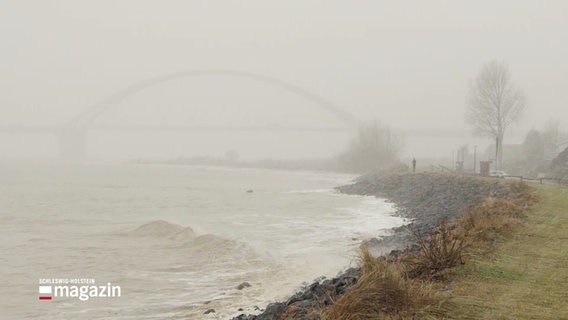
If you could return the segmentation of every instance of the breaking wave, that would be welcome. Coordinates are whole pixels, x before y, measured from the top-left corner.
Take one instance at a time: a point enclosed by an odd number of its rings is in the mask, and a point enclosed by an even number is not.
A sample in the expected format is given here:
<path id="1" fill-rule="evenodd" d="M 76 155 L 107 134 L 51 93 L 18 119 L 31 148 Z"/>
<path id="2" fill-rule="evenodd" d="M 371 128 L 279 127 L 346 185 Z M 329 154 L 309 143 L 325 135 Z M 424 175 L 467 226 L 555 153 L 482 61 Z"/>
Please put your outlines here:
<path id="1" fill-rule="evenodd" d="M 166 238 L 171 240 L 180 241 L 186 241 L 191 240 L 196 237 L 195 231 L 189 227 L 185 227 L 162 220 L 157 220 L 142 225 L 135 229 L 127 233 L 128 236 L 139 237 L 145 237 Z"/>
<path id="2" fill-rule="evenodd" d="M 255 250 L 246 243 L 239 241 L 212 234 L 205 234 L 199 235 L 195 233 L 191 227 L 187 227 L 161 220 L 157 220 L 142 225 L 133 230 L 124 234 L 129 237 L 142 237 L 148 239 L 156 239 L 165 240 L 170 243 L 170 247 L 179 250 L 183 250 L 192 256 L 213 257 L 230 257 L 228 256 L 238 257 L 237 260 L 241 259 L 256 259 L 258 256 Z"/>

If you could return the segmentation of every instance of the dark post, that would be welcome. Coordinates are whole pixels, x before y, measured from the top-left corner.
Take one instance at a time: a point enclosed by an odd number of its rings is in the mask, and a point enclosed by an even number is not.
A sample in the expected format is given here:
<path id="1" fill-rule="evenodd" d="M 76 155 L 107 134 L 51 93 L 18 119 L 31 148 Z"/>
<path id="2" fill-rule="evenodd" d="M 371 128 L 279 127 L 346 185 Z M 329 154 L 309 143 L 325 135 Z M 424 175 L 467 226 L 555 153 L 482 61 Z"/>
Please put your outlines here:
<path id="1" fill-rule="evenodd" d="M 477 145 L 474 145 L 474 158 L 473 173 L 476 174 L 476 153 Z"/>
<path id="2" fill-rule="evenodd" d="M 452 164 L 455 171 L 456 168 L 455 157 L 455 153 L 456 152 L 452 151 Z"/>
<path id="3" fill-rule="evenodd" d="M 417 171 L 416 170 L 416 160 L 414 157 L 412 161 L 413 172 Z"/>
<path id="4" fill-rule="evenodd" d="M 495 169 L 499 169 L 498 168 L 500 165 L 498 156 L 499 150 L 499 139 L 500 138 L 496 137 L 496 145 L 495 162 Z"/>

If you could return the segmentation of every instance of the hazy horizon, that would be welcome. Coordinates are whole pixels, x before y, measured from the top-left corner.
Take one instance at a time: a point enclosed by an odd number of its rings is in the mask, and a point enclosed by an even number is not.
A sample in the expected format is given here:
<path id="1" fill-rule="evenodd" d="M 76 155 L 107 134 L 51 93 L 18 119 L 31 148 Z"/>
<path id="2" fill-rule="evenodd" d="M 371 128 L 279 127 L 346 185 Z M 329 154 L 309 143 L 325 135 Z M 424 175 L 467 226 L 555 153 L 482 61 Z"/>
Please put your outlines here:
<path id="1" fill-rule="evenodd" d="M 0 5 L 0 34 L 3 38 L 0 65 L 0 83 L 4 89 L 0 101 L 0 126 L 30 126 L 62 123 L 108 95 L 145 79 L 180 71 L 207 69 L 235 70 L 260 74 L 287 82 L 326 99 L 364 121 L 376 119 L 399 131 L 428 130 L 448 132 L 451 137 L 442 139 L 407 136 L 405 156 L 448 157 L 462 144 L 490 145 L 490 139 L 474 137 L 464 120 L 467 86 L 485 62 L 496 59 L 508 64 L 513 80 L 527 95 L 528 107 L 524 116 L 506 135 L 504 143 L 520 143 L 529 129 L 541 129 L 547 120 L 559 121 L 562 130 L 568 128 L 568 91 L 563 78 L 568 69 L 564 60 L 568 53 L 568 5 L 558 1 L 455 2 L 451 1 L 388 3 L 366 1 L 350 4 L 334 1 L 238 2 L 132 1 L 54 1 L 42 2 L 8 1 Z M 180 125 L 185 124 L 336 127 L 340 120 L 311 101 L 274 86 L 248 79 L 223 76 L 205 76 L 177 80 L 152 87 L 122 101 L 96 120 L 102 124 Z M 167 149 L 173 156 L 199 154 L 220 155 L 232 147 L 215 141 L 240 140 L 233 143 L 243 157 L 317 158 L 337 154 L 349 141 L 347 134 L 303 133 L 270 135 L 258 133 L 265 141 L 256 141 L 230 133 L 195 134 L 192 142 L 187 133 L 178 136 L 188 144 L 163 143 L 174 138 L 151 134 L 122 134 L 105 132 L 90 134 L 89 147 L 92 155 L 108 158 L 125 151 L 124 144 L 132 146 L 132 156 L 140 155 L 135 146 L 159 156 Z M 53 155 L 56 142 L 53 138 L 0 133 L 2 157 Z"/>

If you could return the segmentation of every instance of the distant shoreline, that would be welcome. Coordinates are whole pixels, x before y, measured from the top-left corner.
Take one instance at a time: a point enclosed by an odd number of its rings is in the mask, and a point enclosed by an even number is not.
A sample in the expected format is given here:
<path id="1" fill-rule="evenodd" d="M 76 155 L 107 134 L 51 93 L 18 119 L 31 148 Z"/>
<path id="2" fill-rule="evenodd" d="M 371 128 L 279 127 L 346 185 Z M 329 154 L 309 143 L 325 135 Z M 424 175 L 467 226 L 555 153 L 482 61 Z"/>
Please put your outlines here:
<path id="1" fill-rule="evenodd" d="M 328 172 L 344 174 L 357 174 L 357 173 L 340 167 L 334 159 L 303 159 L 289 160 L 273 159 L 269 158 L 265 159 L 245 161 L 239 160 L 228 160 L 224 158 L 204 157 L 182 158 L 163 160 L 137 159 L 128 161 L 129 164 L 169 165 L 190 166 L 204 166 L 211 167 L 234 168 L 238 169 L 247 168 L 279 170 L 307 171 L 324 172 Z"/>

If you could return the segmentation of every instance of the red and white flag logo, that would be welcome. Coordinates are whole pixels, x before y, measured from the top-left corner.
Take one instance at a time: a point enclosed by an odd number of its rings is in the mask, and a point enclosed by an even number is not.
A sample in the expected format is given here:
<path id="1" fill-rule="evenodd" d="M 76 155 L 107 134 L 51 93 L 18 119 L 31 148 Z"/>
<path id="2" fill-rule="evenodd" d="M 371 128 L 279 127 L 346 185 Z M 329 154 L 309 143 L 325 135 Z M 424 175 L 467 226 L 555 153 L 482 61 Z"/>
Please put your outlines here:
<path id="1" fill-rule="evenodd" d="M 52 286 L 39 286 L 39 300 L 52 300 Z"/>

